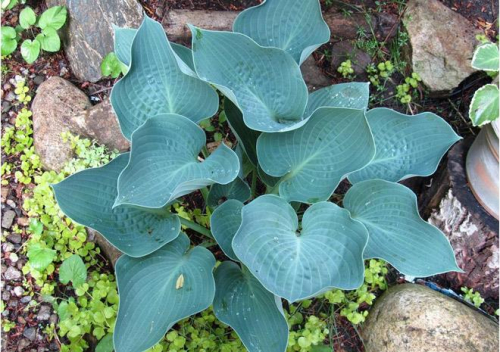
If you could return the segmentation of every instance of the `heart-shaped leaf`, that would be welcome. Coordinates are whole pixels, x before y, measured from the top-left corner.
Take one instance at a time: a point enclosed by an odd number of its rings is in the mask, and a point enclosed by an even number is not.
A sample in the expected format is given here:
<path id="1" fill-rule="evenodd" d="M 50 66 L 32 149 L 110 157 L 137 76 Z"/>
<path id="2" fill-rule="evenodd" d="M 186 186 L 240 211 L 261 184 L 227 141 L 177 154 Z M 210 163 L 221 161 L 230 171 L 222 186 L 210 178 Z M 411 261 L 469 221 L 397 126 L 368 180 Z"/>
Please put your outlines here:
<path id="1" fill-rule="evenodd" d="M 262 134 L 259 138 L 257 144 L 257 152 L 259 161 L 262 168 L 268 175 L 275 177 L 282 177 L 279 186 L 279 195 L 289 201 L 296 201 L 306 203 L 313 203 L 329 199 L 339 183 L 346 175 L 363 167 L 371 160 L 375 152 L 372 136 L 363 110 L 329 107 L 316 110 L 306 125 L 294 131 L 276 134 Z"/>
<path id="2" fill-rule="evenodd" d="M 22 28 L 27 29 L 36 23 L 36 15 L 32 8 L 28 7 L 26 7 L 20 12 L 19 17 L 19 23 Z"/>
<path id="3" fill-rule="evenodd" d="M 197 159 L 200 151 L 206 142 L 205 132 L 196 124 L 183 116 L 172 114 L 164 114 L 148 119 L 132 136 L 132 144 L 130 162 L 118 178 L 118 195 L 114 206 L 125 204 L 149 208 L 162 208 L 177 198 L 201 188 L 217 183 L 222 184 L 228 184 L 236 178 L 239 172 L 239 160 L 236 154 L 229 148 L 222 143 L 205 161 L 201 162 Z"/>
<path id="4" fill-rule="evenodd" d="M 364 168 L 349 175 L 349 180 L 353 183 L 371 179 L 382 179 L 395 182 L 414 176 L 428 176 L 434 173 L 441 159 L 448 149 L 460 138 L 444 120 L 435 114 L 427 112 L 412 116 L 402 114 L 387 108 L 377 108 L 366 112 L 367 119 L 373 134 L 376 148 L 376 154 L 372 161 Z"/>
<path id="5" fill-rule="evenodd" d="M 307 209 L 302 219 L 302 226 L 300 231 L 297 216 L 293 208 L 282 198 L 272 195 L 266 195 L 260 197 L 243 207 L 241 225 L 233 240 L 233 250 L 236 255 L 265 287 L 276 295 L 293 302 L 313 296 L 330 288 L 353 289 L 362 284 L 364 274 L 363 251 L 368 239 L 368 233 L 360 223 L 351 219 L 349 212 L 332 203 L 326 202 L 317 203 Z"/>
<path id="6" fill-rule="evenodd" d="M 177 322 L 182 319 L 208 308 L 213 302 L 215 291 L 215 284 L 212 270 L 215 265 L 215 259 L 210 251 L 199 246 L 189 250 L 189 238 L 184 234 L 180 234 L 177 239 L 151 254 L 142 258 L 132 258 L 125 255 L 118 260 L 116 266 L 117 283 L 120 296 L 119 309 L 114 334 L 114 346 L 116 352 L 134 352 L 146 350 L 162 339 L 167 331 Z"/>
<path id="7" fill-rule="evenodd" d="M 10 55 L 13 51 L 14 52 L 17 46 L 17 34 L 14 28 L 13 28 L 9 26 L 1 26 L 0 30 L 1 32 L 1 55 L 4 56 Z"/>
<path id="8" fill-rule="evenodd" d="M 21 54 L 22 56 L 28 64 L 32 64 L 38 57 L 40 52 L 41 45 L 39 41 L 35 39 L 36 40 L 31 40 L 27 39 L 22 43 L 21 48 Z"/>
<path id="9" fill-rule="evenodd" d="M 139 257 L 149 254 L 177 237 L 180 231 L 180 219 L 167 211 L 161 212 L 150 212 L 150 210 L 130 207 L 124 207 L 112 208 L 114 202 L 117 195 L 117 178 L 128 162 L 130 154 L 122 154 L 106 165 L 100 168 L 89 169 L 81 171 L 67 178 L 53 187 L 57 201 L 61 209 L 65 214 L 76 222 L 95 229 L 99 232 L 114 246 L 128 255 L 135 257 Z"/>
<path id="10" fill-rule="evenodd" d="M 41 44 L 41 48 L 46 51 L 49 52 L 56 52 L 60 50 L 61 45 L 61 41 L 59 36 L 56 30 L 50 27 L 45 28 L 41 33 L 36 36 L 36 40 L 38 40 Z"/>
<path id="11" fill-rule="evenodd" d="M 68 284 L 71 280 L 72 285 L 75 289 L 85 283 L 87 279 L 87 269 L 82 259 L 79 255 L 75 254 L 64 260 L 62 264 L 59 269 L 59 281 L 64 284 Z"/>
<path id="12" fill-rule="evenodd" d="M 288 53 L 300 64 L 305 61 L 310 54 L 323 44 L 328 42 L 330 38 L 330 31 L 328 26 L 322 16 L 320 4 L 318 0 L 268 0 L 259 5 L 248 9 L 239 14 L 234 23 L 233 28 L 234 32 L 238 32 L 247 35 L 261 45 L 267 47 L 274 47 L 282 49 Z"/>
<path id="13" fill-rule="evenodd" d="M 343 83 L 334 85 L 317 90 L 313 92 L 309 95 L 308 103 L 306 109 L 305 116 L 309 116 L 313 114 L 316 109 L 323 107 L 339 107 L 366 110 L 368 106 L 369 98 L 369 83 L 354 82 L 350 83 Z"/>
<path id="14" fill-rule="evenodd" d="M 240 269 L 236 263 L 230 262 L 223 262 L 215 272 L 216 293 L 213 305 L 215 316 L 221 321 L 234 329 L 249 352 L 285 352 L 288 341 L 288 325 L 281 307 L 281 300 L 265 289 L 253 275 L 245 268 Z"/>
<path id="15" fill-rule="evenodd" d="M 226 256 L 235 261 L 239 261 L 235 254 L 232 247 L 232 241 L 240 226 L 242 220 L 241 211 L 244 205 L 240 201 L 232 199 L 225 202 L 216 209 L 211 216 L 210 221 L 212 234 Z"/>
<path id="16" fill-rule="evenodd" d="M 216 208 L 220 204 L 226 200 L 231 199 L 235 199 L 241 202 L 247 201 L 250 197 L 251 190 L 247 183 L 238 177 L 228 184 L 224 185 L 219 184 L 215 184 L 211 186 L 207 201 L 207 205 L 212 208 Z"/>
<path id="17" fill-rule="evenodd" d="M 499 117 L 499 91 L 498 87 L 494 84 L 487 84 L 482 87 L 476 91 L 470 105 L 469 116 L 474 126 L 481 126 L 491 122 L 495 120 Z"/>
<path id="18" fill-rule="evenodd" d="M 186 74 L 180 68 L 176 57 L 161 25 L 145 16 L 143 22 L 133 39 L 131 50 L 131 65 L 128 72 L 113 88 L 111 96 L 111 102 L 120 122 L 120 126 L 125 137 L 130 139 L 133 132 L 149 118 L 159 114 L 174 113 L 186 116 L 194 122 L 198 122 L 215 114 L 218 108 L 218 95 L 207 83 Z M 131 34 L 126 34 L 127 39 Z M 122 59 L 122 54 L 118 57 Z"/>
<path id="19" fill-rule="evenodd" d="M 58 253 L 54 250 L 49 248 L 45 248 L 39 243 L 34 243 L 28 247 L 27 255 L 29 259 L 29 263 L 30 267 L 36 270 L 41 271 L 45 270 L 53 261 Z"/>
<path id="20" fill-rule="evenodd" d="M 66 7 L 62 6 L 53 6 L 44 11 L 40 17 L 38 23 L 38 28 L 45 29 L 49 27 L 53 28 L 55 30 L 61 29 L 66 21 L 67 15 L 67 11 Z"/>
<path id="21" fill-rule="evenodd" d="M 209 31 L 190 26 L 193 36 L 192 42 L 194 60 L 196 71 L 200 78 L 214 85 L 242 111 L 245 124 L 250 128 L 257 131 L 277 132 L 295 129 L 306 123 L 303 115 L 307 101 L 307 87 L 303 79 L 298 65 L 291 56 L 279 49 L 262 47 L 246 36 L 239 33 Z"/>
<path id="22" fill-rule="evenodd" d="M 390 263 L 401 272 L 407 275 L 418 277 L 425 277 L 450 271 L 460 271 L 456 263 L 452 247 L 446 237 L 438 229 L 421 219 L 418 212 L 416 196 L 412 191 L 400 184 L 379 180 L 368 180 L 354 185 L 347 193 L 343 201 L 344 207 L 349 210 L 353 219 L 362 222 L 368 230 L 370 238 L 364 254 L 365 258 L 380 258 Z"/>
<path id="23" fill-rule="evenodd" d="M 499 49 L 497 44 L 491 43 L 487 43 L 477 48 L 474 54 L 472 61 L 472 67 L 479 70 L 485 71 L 498 72 L 499 70 Z"/>

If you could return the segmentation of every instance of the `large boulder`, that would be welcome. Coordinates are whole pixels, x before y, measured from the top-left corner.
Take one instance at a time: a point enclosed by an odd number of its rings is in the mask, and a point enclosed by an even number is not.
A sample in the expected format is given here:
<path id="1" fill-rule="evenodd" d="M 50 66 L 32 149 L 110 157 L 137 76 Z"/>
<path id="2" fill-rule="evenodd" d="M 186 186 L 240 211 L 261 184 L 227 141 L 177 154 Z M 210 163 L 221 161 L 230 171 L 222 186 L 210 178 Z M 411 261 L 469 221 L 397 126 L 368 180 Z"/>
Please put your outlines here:
<path id="1" fill-rule="evenodd" d="M 413 71 L 419 74 L 424 84 L 434 93 L 446 93 L 455 88 L 475 70 L 471 66 L 471 61 L 475 47 L 479 44 L 475 37 L 480 32 L 475 29 L 472 23 L 437 0 L 410 0 L 404 18 L 404 23 L 409 34 L 412 50 L 412 63 Z"/>
<path id="2" fill-rule="evenodd" d="M 94 139 L 112 149 L 123 151 L 129 149 L 129 143 L 122 135 L 115 115 L 108 101 L 92 106 L 87 96 L 71 83 L 59 77 L 51 77 L 40 85 L 32 105 L 34 130 L 34 145 L 37 152 L 45 169 L 60 171 L 74 155 L 69 143 L 64 143 L 61 134 L 66 131 L 89 138 Z"/>
<path id="3" fill-rule="evenodd" d="M 68 23 L 63 30 L 63 39 L 67 56 L 73 73 L 81 80 L 95 82 L 101 78 L 100 66 L 104 56 L 113 50 L 113 24 L 120 27 L 132 27 L 137 28 L 141 23 L 143 16 L 142 6 L 135 0 L 94 0 L 90 2 L 78 0 L 73 1 L 65 0 L 45 0 L 48 6 L 62 5 L 67 7 L 69 15 Z"/>
<path id="4" fill-rule="evenodd" d="M 394 286 L 378 299 L 370 312 L 361 332 L 366 351 L 371 352 L 475 352 L 498 351 L 499 331 L 498 324 L 489 318 L 459 302 L 440 293 L 423 286 L 412 284 Z"/>

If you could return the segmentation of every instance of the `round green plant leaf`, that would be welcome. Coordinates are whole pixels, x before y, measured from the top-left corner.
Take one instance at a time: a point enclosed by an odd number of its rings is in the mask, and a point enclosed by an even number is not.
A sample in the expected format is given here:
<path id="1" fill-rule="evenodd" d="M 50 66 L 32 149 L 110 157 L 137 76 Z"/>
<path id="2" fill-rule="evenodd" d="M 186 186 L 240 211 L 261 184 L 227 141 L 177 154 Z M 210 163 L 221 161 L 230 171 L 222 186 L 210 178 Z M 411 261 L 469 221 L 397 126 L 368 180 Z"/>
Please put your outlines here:
<path id="1" fill-rule="evenodd" d="M 187 117 L 193 121 L 198 122 L 215 114 L 218 108 L 218 95 L 210 85 L 196 78 L 186 74 L 182 71 L 177 60 L 178 56 L 174 52 L 161 25 L 145 16 L 143 22 L 133 39 L 131 50 L 131 64 L 128 72 L 113 88 L 111 96 L 111 102 L 119 120 L 122 132 L 126 138 L 130 139 L 133 132 L 149 118 L 159 114 L 176 113 Z M 117 51 L 118 57 L 122 59 L 121 49 Z M 115 45 L 120 46 L 118 34 Z M 130 33 L 124 36 L 130 40 Z"/>
<path id="2" fill-rule="evenodd" d="M 273 177 L 281 177 L 279 185 L 279 195 L 289 201 L 296 201 L 306 203 L 313 203 L 326 200 L 330 197 L 339 183 L 346 175 L 363 167 L 370 161 L 375 153 L 375 148 L 370 130 L 363 110 L 327 107 L 316 110 L 306 125 L 294 131 L 276 134 L 262 134 L 259 138 L 257 144 L 258 159 L 264 172 Z"/>
<path id="3" fill-rule="evenodd" d="M 265 289 L 255 277 L 245 268 L 241 268 L 234 262 L 223 262 L 215 272 L 216 293 L 213 305 L 215 316 L 221 321 L 234 329 L 249 352 L 285 352 L 288 341 L 288 325 L 283 313 L 281 305 L 281 300 Z"/>
<path id="4" fill-rule="evenodd" d="M 211 216 L 210 221 L 212 234 L 226 256 L 235 261 L 239 261 L 235 254 L 232 247 L 232 241 L 240 226 L 242 220 L 241 211 L 243 207 L 243 203 L 234 199 L 232 199 L 225 202 L 216 209 Z"/>
<path id="5" fill-rule="evenodd" d="M 41 33 L 36 36 L 36 40 L 38 40 L 41 44 L 41 49 L 46 51 L 49 52 L 56 52 L 60 50 L 61 45 L 61 41 L 59 36 L 56 30 L 50 27 L 46 27 Z"/>
<path id="6" fill-rule="evenodd" d="M 101 64 L 101 72 L 103 76 L 109 76 L 113 78 L 117 78 L 122 72 L 122 67 L 121 63 L 118 59 L 118 58 L 114 52 L 111 52 L 105 56 Z"/>
<path id="7" fill-rule="evenodd" d="M 354 185 L 347 193 L 343 201 L 344 207 L 350 211 L 352 218 L 362 223 L 367 229 L 369 233 L 369 240 L 364 254 L 365 258 L 380 258 L 388 262 L 401 272 L 407 275 L 418 277 L 425 277 L 451 271 L 459 271 L 451 245 L 442 232 L 433 226 L 422 220 L 418 212 L 416 195 L 404 186 L 399 184 L 381 180 L 368 180 Z"/>
<path id="8" fill-rule="evenodd" d="M 481 126 L 491 122 L 495 120 L 499 117 L 499 91 L 498 87 L 494 84 L 487 84 L 476 91 L 470 105 L 469 116 L 474 126 Z"/>
<path id="9" fill-rule="evenodd" d="M 118 314 L 114 334 L 114 346 L 116 352 L 132 352 L 143 351 L 151 347 L 163 338 L 165 334 L 176 322 L 199 312 L 209 307 L 213 302 L 215 291 L 215 284 L 213 274 L 215 259 L 210 251 L 201 247 L 189 248 L 189 239 L 185 234 L 181 234 L 177 239 L 151 254 L 142 258 L 132 258 L 124 255 L 117 261 L 116 268 L 117 283 L 120 299 Z"/>
<path id="10" fill-rule="evenodd" d="M 27 39 L 22 43 L 21 48 L 21 54 L 22 56 L 28 64 L 32 64 L 38 57 L 40 52 L 41 45 L 39 41 L 35 39 L 36 40 L 31 40 Z"/>
<path id="11" fill-rule="evenodd" d="M 19 17 L 19 23 L 22 28 L 27 29 L 36 23 L 36 15 L 32 8 L 28 7 L 26 7 L 20 12 Z"/>
<path id="12" fill-rule="evenodd" d="M 267 47 L 274 47 L 282 49 L 291 55 L 296 62 L 300 64 L 305 61 L 310 54 L 323 44 L 328 42 L 330 38 L 330 31 L 328 26 L 322 16 L 320 4 L 318 0 L 268 0 L 259 5 L 248 9 L 239 14 L 234 23 L 233 28 L 234 32 L 238 32 L 247 35 L 261 45 Z"/>
<path id="13" fill-rule="evenodd" d="M 49 27 L 55 30 L 61 29 L 66 21 L 67 15 L 67 9 L 63 6 L 53 6 L 43 12 L 38 21 L 38 25 L 41 29 L 45 29 Z"/>
<path id="14" fill-rule="evenodd" d="M 47 268 L 53 261 L 57 254 L 56 251 L 49 248 L 45 248 L 39 243 L 34 243 L 31 245 L 29 245 L 27 255 L 29 259 L 29 263 L 30 267 L 36 270 L 41 272 Z"/>
<path id="15" fill-rule="evenodd" d="M 377 108 L 366 112 L 367 119 L 373 134 L 376 148 L 376 154 L 372 161 L 364 168 L 349 175 L 349 180 L 353 183 L 371 179 L 382 179 L 395 182 L 414 176 L 428 176 L 434 173 L 437 168 L 442 157 L 453 144 L 461 139 L 444 120 L 435 114 L 427 112 L 412 116 L 403 114 L 386 108 Z"/>
<path id="16" fill-rule="evenodd" d="M 353 83 L 343 83 L 334 85 L 317 90 L 313 92 L 309 95 L 308 103 L 306 109 L 305 116 L 309 116 L 313 114 L 316 109 L 323 107 L 331 107 L 348 108 L 366 110 L 368 106 L 369 98 L 369 83 L 351 82 Z"/>
<path id="17" fill-rule="evenodd" d="M 236 178 L 239 172 L 239 160 L 236 154 L 223 143 L 203 162 L 198 161 L 198 156 L 206 141 L 205 132 L 196 124 L 183 116 L 172 114 L 164 114 L 148 119 L 132 136 L 132 145 L 130 161 L 119 177 L 118 182 L 118 194 L 115 205 L 131 205 L 152 208 L 162 208 L 177 198 L 201 188 L 217 183 L 222 184 L 228 184 Z"/>
<path id="18" fill-rule="evenodd" d="M 77 288 L 86 282 L 87 278 L 87 269 L 82 259 L 79 255 L 75 254 L 64 260 L 62 264 L 59 269 L 59 281 L 64 284 L 68 284 L 71 280 L 73 288 Z"/>
<path id="19" fill-rule="evenodd" d="M 251 192 L 250 188 L 245 181 L 238 177 L 228 184 L 224 185 L 219 184 L 215 184 L 211 186 L 207 201 L 207 205 L 212 208 L 216 208 L 217 207 L 226 200 L 231 199 L 235 199 L 241 202 L 245 202 L 250 198 Z"/>
<path id="20" fill-rule="evenodd" d="M 368 234 L 363 225 L 351 219 L 349 212 L 332 203 L 326 202 L 317 203 L 308 208 L 304 214 L 300 231 L 297 216 L 293 208 L 282 198 L 272 195 L 266 195 L 260 197 L 243 207 L 241 225 L 233 240 L 233 250 L 237 257 L 269 291 L 292 302 L 314 296 L 327 289 L 334 287 L 342 289 L 354 289 L 362 285 L 364 273 L 363 251 L 368 239 Z"/>
<path id="21" fill-rule="evenodd" d="M 69 217 L 78 223 L 92 228 L 101 233 L 110 243 L 121 251 L 132 257 L 140 257 L 151 253 L 177 237 L 180 232 L 180 219 L 166 210 L 152 212 L 148 209 L 129 207 L 118 207 L 113 209 L 113 204 L 117 195 L 117 180 L 119 175 L 128 163 L 129 157 L 128 153 L 119 156 L 106 165 L 100 168 L 89 169 L 81 171 L 52 186 L 58 203 L 62 211 Z"/>
<path id="22" fill-rule="evenodd" d="M 245 124 L 251 129 L 258 131 L 271 132 L 277 132 L 295 129 L 307 122 L 303 115 L 307 101 L 308 92 L 298 65 L 291 56 L 279 49 L 262 47 L 246 36 L 239 33 L 210 31 L 190 26 L 192 33 L 192 40 L 193 54 L 196 71 L 200 78 L 214 85 L 242 111 Z"/>
<path id="23" fill-rule="evenodd" d="M 497 45 L 493 43 L 489 43 L 481 46 L 477 48 L 474 54 L 472 61 L 472 67 L 476 69 L 484 71 L 497 72 L 499 71 L 499 49 Z"/>
<path id="24" fill-rule="evenodd" d="M 0 30 L 1 30 L 1 55 L 4 56 L 9 55 L 13 52 L 14 52 L 17 47 L 17 34 L 14 28 L 7 26 L 2 26 Z"/>

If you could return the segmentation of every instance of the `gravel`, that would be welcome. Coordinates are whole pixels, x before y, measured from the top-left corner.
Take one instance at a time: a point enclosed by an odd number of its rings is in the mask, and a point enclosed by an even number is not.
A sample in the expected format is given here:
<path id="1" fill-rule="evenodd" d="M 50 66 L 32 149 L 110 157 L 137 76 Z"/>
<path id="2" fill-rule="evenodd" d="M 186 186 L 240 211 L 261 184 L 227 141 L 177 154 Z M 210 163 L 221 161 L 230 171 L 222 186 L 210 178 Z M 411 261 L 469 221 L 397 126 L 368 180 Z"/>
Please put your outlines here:
<path id="1" fill-rule="evenodd" d="M 4 212 L 2 217 L 1 224 L 2 227 L 8 229 L 12 226 L 13 221 L 16 215 L 16 213 L 12 210 L 8 210 Z"/>
<path id="2" fill-rule="evenodd" d="M 50 319 L 51 313 L 51 307 L 46 305 L 42 305 L 40 308 L 40 310 L 37 315 L 36 319 L 39 321 L 46 321 Z"/>
<path id="3" fill-rule="evenodd" d="M 23 332 L 23 336 L 30 340 L 30 341 L 34 341 L 36 337 L 36 329 L 32 327 L 28 328 L 26 328 Z"/>
<path id="4" fill-rule="evenodd" d="M 8 280 L 18 280 L 20 279 L 22 275 L 20 271 L 15 268 L 11 266 L 9 267 L 8 267 L 4 275 L 5 279 Z"/>

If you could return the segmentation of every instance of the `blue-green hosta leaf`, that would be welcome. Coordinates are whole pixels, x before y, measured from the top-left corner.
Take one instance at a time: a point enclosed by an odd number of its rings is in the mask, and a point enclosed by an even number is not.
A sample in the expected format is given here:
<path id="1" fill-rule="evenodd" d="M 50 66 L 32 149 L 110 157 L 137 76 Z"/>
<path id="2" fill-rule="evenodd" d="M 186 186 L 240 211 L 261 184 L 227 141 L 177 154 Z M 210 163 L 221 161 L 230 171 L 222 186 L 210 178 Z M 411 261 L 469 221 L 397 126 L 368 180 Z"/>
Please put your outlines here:
<path id="1" fill-rule="evenodd" d="M 291 56 L 279 49 L 262 47 L 246 36 L 238 33 L 211 31 L 204 30 L 191 26 L 191 30 L 193 34 L 193 54 L 196 71 L 200 78 L 214 85 L 242 111 L 245 124 L 250 128 L 257 131 L 277 132 L 295 129 L 307 122 L 303 115 L 307 102 L 307 87 L 303 79 L 298 65 Z"/>
<path id="2" fill-rule="evenodd" d="M 377 108 L 366 112 L 367 119 L 373 134 L 376 148 L 376 154 L 372 161 L 364 168 L 349 175 L 349 180 L 354 183 L 370 179 L 382 179 L 396 182 L 414 176 L 428 176 L 435 172 L 441 159 L 448 149 L 460 138 L 444 120 L 435 114 L 427 112 L 412 116 L 399 113 L 388 108 Z"/>
<path id="3" fill-rule="evenodd" d="M 100 168 L 89 169 L 81 171 L 67 178 L 61 182 L 53 186 L 57 202 L 64 213 L 76 222 L 94 229 L 101 233 L 111 244 L 126 254 L 133 257 L 139 257 L 149 254 L 177 237 L 180 231 L 180 222 L 177 216 L 166 211 L 162 214 L 150 212 L 146 209 L 127 207 L 112 208 L 114 202 L 117 195 L 117 181 L 120 173 L 128 163 L 129 157 L 128 153 L 119 156 L 108 164 Z"/>
<path id="4" fill-rule="evenodd" d="M 491 122 L 495 120 L 499 117 L 499 91 L 498 87 L 494 84 L 487 84 L 482 87 L 476 91 L 470 105 L 469 116 L 474 126 L 481 126 Z"/>
<path id="5" fill-rule="evenodd" d="M 369 240 L 364 254 L 365 258 L 380 258 L 387 261 L 404 274 L 417 277 L 425 277 L 449 271 L 460 271 L 456 263 L 452 248 L 448 240 L 438 229 L 421 219 L 417 209 L 417 202 L 415 194 L 403 185 L 382 180 L 368 180 L 354 185 L 347 193 L 343 202 L 345 208 L 349 210 L 354 219 L 364 224 L 369 233 Z"/>
<path id="6" fill-rule="evenodd" d="M 225 202 L 216 209 L 211 216 L 210 221 L 212 234 L 224 253 L 231 259 L 235 261 L 238 261 L 232 247 L 232 242 L 235 235 L 238 230 L 241 223 L 241 211 L 244 205 L 240 201 L 232 199 Z"/>
<path id="7" fill-rule="evenodd" d="M 489 43 L 481 46 L 477 48 L 474 54 L 472 61 L 472 67 L 479 70 L 486 71 L 499 72 L 499 49 L 497 45 L 493 43 Z"/>
<path id="8" fill-rule="evenodd" d="M 214 89 L 204 82 L 183 72 L 161 25 L 145 16 L 143 22 L 133 39 L 131 50 L 131 65 L 128 72 L 113 88 L 111 96 L 111 102 L 119 120 L 122 132 L 126 138 L 130 139 L 133 132 L 149 118 L 158 114 L 173 113 L 183 115 L 196 122 L 213 115 L 218 110 L 218 96 Z"/>
<path id="9" fill-rule="evenodd" d="M 306 109 L 305 116 L 311 116 L 316 109 L 323 107 L 340 107 L 364 110 L 367 110 L 369 99 L 369 83 L 352 82 L 350 83 L 345 83 L 337 84 L 314 91 L 309 96 L 308 103 Z"/>
<path id="10" fill-rule="evenodd" d="M 230 199 L 235 199 L 241 202 L 245 202 L 250 198 L 251 192 L 250 188 L 245 181 L 238 177 L 228 184 L 224 185 L 219 184 L 215 184 L 211 186 L 207 201 L 207 206 L 214 208 L 218 207 L 223 201 Z"/>
<path id="11" fill-rule="evenodd" d="M 323 44 L 328 42 L 330 38 L 330 31 L 328 26 L 322 16 L 320 4 L 318 0 L 268 0 L 259 5 L 248 9 L 239 14 L 234 23 L 233 28 L 234 32 L 238 32 L 247 35 L 261 45 L 267 47 L 277 47 L 287 52 L 300 64 L 305 61 L 310 54 Z"/>
<path id="12" fill-rule="evenodd" d="M 114 206 L 125 204 L 149 208 L 162 208 L 177 198 L 201 188 L 217 183 L 222 184 L 228 184 L 236 178 L 239 172 L 239 160 L 236 154 L 229 148 L 222 143 L 205 161 L 201 162 L 197 159 L 200 151 L 206 142 L 205 132 L 196 124 L 183 116 L 172 114 L 163 114 L 149 119 L 137 130 L 133 134 L 130 161 L 118 178 L 118 195 Z"/>
<path id="13" fill-rule="evenodd" d="M 215 270 L 216 293 L 213 306 L 215 316 L 221 321 L 234 329 L 249 352 L 285 352 L 288 341 L 288 325 L 281 307 L 281 300 L 265 289 L 253 275 L 245 268 L 241 269 L 236 263 L 225 261 Z"/>
<path id="14" fill-rule="evenodd" d="M 317 203 L 307 209 L 302 220 L 302 228 L 299 233 L 298 220 L 294 210 L 284 199 L 273 195 L 266 195 L 260 197 L 243 207 L 241 225 L 233 240 L 233 250 L 236 255 L 250 270 L 257 279 L 271 292 L 292 302 L 311 297 L 329 288 L 353 289 L 362 284 L 364 274 L 363 251 L 368 239 L 368 233 L 360 223 L 351 219 L 349 212 L 332 203 L 326 202 Z"/>
<path id="15" fill-rule="evenodd" d="M 212 304 L 215 292 L 215 284 L 212 270 L 215 265 L 215 259 L 209 250 L 201 247 L 189 248 L 189 239 L 185 234 L 181 234 L 177 239 L 151 254 L 142 258 L 132 258 L 124 255 L 117 261 L 116 268 L 117 283 L 120 299 L 118 314 L 114 334 L 114 344 L 116 352 L 134 352 L 146 350 L 162 339 L 167 331 L 177 322 L 182 319 L 206 309 Z"/>
<path id="16" fill-rule="evenodd" d="M 258 138 L 257 151 L 260 164 L 265 172 L 271 176 L 282 177 L 279 187 L 279 195 L 289 201 L 296 201 L 306 203 L 313 203 L 326 200 L 330 197 L 339 183 L 346 175 L 363 167 L 370 161 L 375 153 L 375 149 L 371 133 L 363 110 L 327 107 L 316 110 L 306 125 L 294 131 L 276 134 L 263 134 Z"/>

